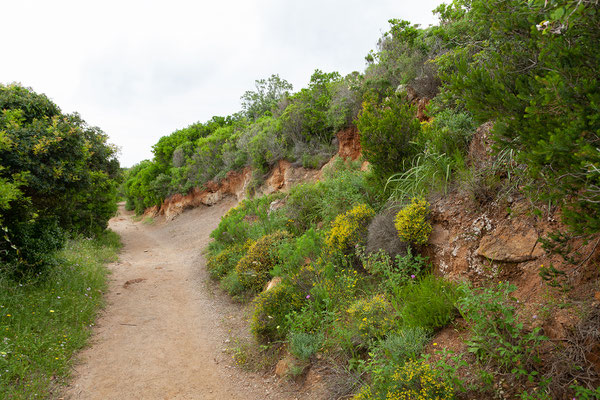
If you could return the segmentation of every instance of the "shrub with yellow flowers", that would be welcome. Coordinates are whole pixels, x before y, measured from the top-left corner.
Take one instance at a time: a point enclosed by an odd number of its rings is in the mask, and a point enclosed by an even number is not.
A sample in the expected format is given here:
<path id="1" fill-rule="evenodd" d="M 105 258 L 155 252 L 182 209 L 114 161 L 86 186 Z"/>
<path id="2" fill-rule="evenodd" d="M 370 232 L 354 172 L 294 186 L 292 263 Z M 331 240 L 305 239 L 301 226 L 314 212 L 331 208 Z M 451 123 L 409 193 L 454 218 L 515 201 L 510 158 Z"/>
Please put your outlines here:
<path id="1" fill-rule="evenodd" d="M 268 342 L 285 339 L 289 329 L 287 315 L 294 311 L 299 311 L 306 300 L 302 293 L 298 291 L 292 286 L 285 283 L 282 283 L 270 289 L 259 294 L 254 301 L 254 310 L 251 323 L 251 330 L 258 340 L 264 342 Z"/>
<path id="2" fill-rule="evenodd" d="M 382 338 L 393 329 L 393 319 L 392 306 L 383 295 L 378 294 L 366 299 L 360 299 L 354 302 L 347 310 L 351 320 L 352 324 L 358 331 L 362 339 L 367 340 L 374 338 Z"/>
<path id="3" fill-rule="evenodd" d="M 359 243 L 366 234 L 369 220 L 370 221 L 375 214 L 374 210 L 365 204 L 360 204 L 343 214 L 338 215 L 332 223 L 332 227 L 326 238 L 325 242 L 330 251 L 340 251 L 345 253 L 355 245 Z"/>
<path id="4" fill-rule="evenodd" d="M 239 261 L 245 254 L 254 242 L 250 239 L 242 244 L 235 244 L 227 247 L 216 255 L 210 255 L 207 259 L 207 268 L 210 274 L 211 278 L 220 280 L 231 271 L 234 269 Z"/>
<path id="5" fill-rule="evenodd" d="M 377 399 L 394 400 L 449 400 L 454 398 L 454 392 L 452 387 L 449 383 L 438 377 L 436 373 L 431 366 L 423 361 L 415 360 L 407 362 L 401 367 L 396 370 L 389 381 L 384 384 L 363 387 L 360 392 L 353 397 L 353 400 L 373 400 Z"/>
<path id="6" fill-rule="evenodd" d="M 278 231 L 271 234 L 263 236 L 251 245 L 246 254 L 240 259 L 235 268 L 241 285 L 246 289 L 252 292 L 259 292 L 270 278 L 270 270 L 275 266 L 278 261 L 277 246 L 282 242 L 291 238 L 290 233 L 283 231 Z"/>
<path id="7" fill-rule="evenodd" d="M 404 241 L 419 245 L 425 244 L 428 240 L 432 230 L 432 227 L 428 219 L 430 211 L 430 205 L 426 200 L 417 198 L 412 198 L 411 203 L 400 211 L 399 211 L 394 220 L 395 226 L 398 232 L 399 237 Z"/>

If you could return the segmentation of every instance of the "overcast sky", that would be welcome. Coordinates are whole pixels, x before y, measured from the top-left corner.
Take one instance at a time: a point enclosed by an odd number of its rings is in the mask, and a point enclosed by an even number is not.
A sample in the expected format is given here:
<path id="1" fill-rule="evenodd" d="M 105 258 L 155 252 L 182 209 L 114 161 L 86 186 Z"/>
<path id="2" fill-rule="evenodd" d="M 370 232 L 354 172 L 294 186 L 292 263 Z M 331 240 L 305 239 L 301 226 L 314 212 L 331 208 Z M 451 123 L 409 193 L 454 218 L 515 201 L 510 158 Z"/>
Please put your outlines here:
<path id="1" fill-rule="evenodd" d="M 326 72 L 339 71 L 342 75 L 365 68 L 364 57 L 388 28 L 387 19 L 398 18 L 425 25 L 437 23 L 431 11 L 443 0 L 409 0 L 222 0 L 120 1 L 13 0 L 0 3 L 2 50 L 0 61 L 0 83 L 18 82 L 48 96 L 65 112 L 79 112 L 90 125 L 99 126 L 121 150 L 120 158 L 122 166 L 129 166 L 152 156 L 151 147 L 160 137 L 198 121 L 204 122 L 214 115 L 228 115 L 240 110 L 240 97 L 245 91 L 254 89 L 254 80 L 277 74 L 294 85 L 294 92 L 306 86 L 313 71 L 318 68 Z"/>

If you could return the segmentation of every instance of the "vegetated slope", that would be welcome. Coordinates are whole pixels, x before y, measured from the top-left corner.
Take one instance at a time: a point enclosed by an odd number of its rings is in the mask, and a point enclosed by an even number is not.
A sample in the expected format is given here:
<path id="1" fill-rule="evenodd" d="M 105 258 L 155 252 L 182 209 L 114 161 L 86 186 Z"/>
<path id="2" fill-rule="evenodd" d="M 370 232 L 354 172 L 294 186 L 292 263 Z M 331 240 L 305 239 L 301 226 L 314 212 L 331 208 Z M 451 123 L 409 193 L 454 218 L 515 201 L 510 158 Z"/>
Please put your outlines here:
<path id="1" fill-rule="evenodd" d="M 296 151 L 308 143 L 332 144 L 334 121 L 346 121 L 341 126 L 357 125 L 364 159 L 371 165 L 365 174 L 354 165 L 341 163 L 329 171 L 323 182 L 295 186 L 288 193 L 246 200 L 224 217 L 209 247 L 209 270 L 227 292 L 241 301 L 254 300 L 253 333 L 266 347 L 290 352 L 278 366 L 279 373 L 294 377 L 319 368 L 342 371 L 332 397 L 355 393 L 355 399 L 400 397 L 449 398 L 590 398 L 599 397 L 598 333 L 592 328 L 598 319 L 598 184 L 599 141 L 597 53 L 592 50 L 599 41 L 598 10 L 594 1 L 457 1 L 438 7 L 441 25 L 422 29 L 400 20 L 390 20 L 391 28 L 379 41 L 377 51 L 367 55 L 367 70 L 344 78 L 315 74 L 310 86 L 293 95 L 279 97 L 262 119 L 247 113 L 231 117 L 228 136 L 218 129 L 206 136 L 219 160 L 221 177 L 233 166 L 226 160 L 246 160 L 238 166 L 257 165 L 247 160 L 260 160 L 263 169 L 277 163 L 253 155 L 252 149 L 299 162 Z M 128 185 L 139 185 L 138 200 L 149 193 L 160 193 L 152 200 L 159 204 L 167 194 L 155 191 L 161 181 L 174 189 L 173 181 L 140 171 L 154 171 L 160 160 L 156 159 L 137 171 L 132 169 Z M 333 93 L 350 93 L 353 101 L 352 113 L 337 113 Z M 189 145 L 201 158 L 207 148 L 204 138 Z M 164 176 L 180 177 L 175 156 Z M 205 185 L 220 174 L 213 173 L 197 183 Z M 277 150 L 264 146 L 278 143 Z M 448 326 L 458 329 L 458 338 Z"/>

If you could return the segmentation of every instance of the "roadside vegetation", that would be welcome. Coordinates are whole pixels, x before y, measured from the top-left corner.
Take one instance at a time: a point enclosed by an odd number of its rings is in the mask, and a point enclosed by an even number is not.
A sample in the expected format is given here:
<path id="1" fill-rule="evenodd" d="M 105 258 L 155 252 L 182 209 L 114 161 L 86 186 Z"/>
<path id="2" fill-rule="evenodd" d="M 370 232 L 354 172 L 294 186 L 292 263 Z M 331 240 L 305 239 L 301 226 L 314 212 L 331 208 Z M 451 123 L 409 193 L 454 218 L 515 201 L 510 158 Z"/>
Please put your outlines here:
<path id="1" fill-rule="evenodd" d="M 103 264 L 115 260 L 120 243 L 117 234 L 106 230 L 108 219 L 116 213 L 116 195 L 120 171 L 115 147 L 107 143 L 107 136 L 98 128 L 89 126 L 76 114 L 65 114 L 48 98 L 18 84 L 0 85 L 0 368 L 0 397 L 8 399 L 35 398 L 48 398 L 65 382 L 71 370 L 73 353 L 84 346 L 97 312 L 102 303 L 102 294 L 105 288 L 107 271 Z"/>
<path id="2" fill-rule="evenodd" d="M 109 231 L 95 239 L 77 238 L 68 240 L 64 248 L 54 254 L 56 262 L 51 271 L 37 277 L 24 280 L 15 280 L 5 276 L 0 277 L 0 365 L 0 397 L 8 399 L 33 398 L 47 398 L 53 393 L 59 393 L 61 385 L 65 384 L 72 371 L 72 355 L 86 344 L 99 309 L 103 304 L 103 294 L 106 288 L 106 276 L 108 272 L 104 264 L 116 260 L 120 243 L 117 235 Z"/>
<path id="3" fill-rule="evenodd" d="M 482 287 L 450 282 L 432 274 L 432 267 L 421 253 L 431 234 L 429 199 L 455 191 L 466 193 L 480 208 L 516 194 L 530 198 L 533 213 L 540 213 L 540 204 L 559 209 L 566 229 L 547 238 L 547 249 L 556 249 L 573 237 L 592 239 L 600 230 L 600 122 L 598 74 L 600 31 L 596 0 L 506 1 L 456 0 L 435 10 L 441 24 L 424 29 L 395 18 L 367 58 L 366 70 L 345 76 L 316 70 L 308 87 L 293 94 L 289 84 L 276 75 L 256 82 L 256 90 L 244 93 L 240 113 L 195 124 L 164 137 L 154 146 L 154 158 L 129 170 L 123 187 L 130 208 L 139 213 L 171 196 L 225 177 L 228 171 L 252 166 L 256 188 L 276 161 L 283 158 L 306 167 L 319 168 L 335 151 L 335 132 L 355 125 L 359 131 L 363 160 L 370 163 L 368 172 L 341 160 L 326 172 L 324 181 L 296 186 L 292 191 L 243 201 L 223 218 L 207 251 L 210 275 L 235 299 L 253 304 L 252 329 L 257 341 L 266 349 L 282 348 L 295 357 L 289 375 L 301 376 L 310 364 L 324 361 L 346 375 L 349 383 L 338 395 L 366 399 L 520 398 L 524 399 L 597 398 L 599 378 L 585 359 L 576 359 L 574 348 L 594 335 L 586 328 L 599 317 L 596 309 L 581 310 L 581 324 L 567 343 L 556 344 L 524 320 L 521 305 L 512 297 L 515 287 L 505 282 L 492 282 Z M 467 351 L 459 354 L 435 350 L 434 335 L 460 318 L 465 323 Z M 469 149 L 478 126 L 486 122 L 491 129 L 483 134 L 485 153 L 469 159 Z M 549 352 L 564 355 L 569 362 L 559 370 L 541 358 Z M 543 271 L 550 280 L 561 276 L 554 266 Z M 273 289 L 263 290 L 272 278 L 280 278 Z M 283 206 L 270 209 L 275 199 Z"/>

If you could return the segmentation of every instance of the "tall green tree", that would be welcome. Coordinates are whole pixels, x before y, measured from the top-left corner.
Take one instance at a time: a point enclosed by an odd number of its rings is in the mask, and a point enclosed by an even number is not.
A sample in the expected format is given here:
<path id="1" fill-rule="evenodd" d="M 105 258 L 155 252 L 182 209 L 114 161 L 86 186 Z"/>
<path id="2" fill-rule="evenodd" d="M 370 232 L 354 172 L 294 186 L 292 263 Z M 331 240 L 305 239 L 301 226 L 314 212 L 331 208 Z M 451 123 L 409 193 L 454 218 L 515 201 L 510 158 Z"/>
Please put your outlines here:
<path id="1" fill-rule="evenodd" d="M 273 110 L 277 108 L 279 102 L 288 96 L 293 88 L 292 84 L 281 78 L 277 74 L 273 74 L 268 79 L 255 80 L 255 91 L 247 91 L 241 96 L 242 104 L 242 110 L 247 117 L 252 120 L 256 120 L 266 114 L 272 114 Z"/>

